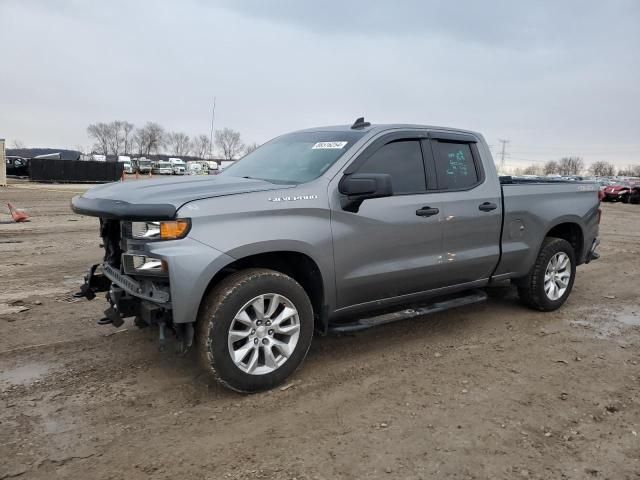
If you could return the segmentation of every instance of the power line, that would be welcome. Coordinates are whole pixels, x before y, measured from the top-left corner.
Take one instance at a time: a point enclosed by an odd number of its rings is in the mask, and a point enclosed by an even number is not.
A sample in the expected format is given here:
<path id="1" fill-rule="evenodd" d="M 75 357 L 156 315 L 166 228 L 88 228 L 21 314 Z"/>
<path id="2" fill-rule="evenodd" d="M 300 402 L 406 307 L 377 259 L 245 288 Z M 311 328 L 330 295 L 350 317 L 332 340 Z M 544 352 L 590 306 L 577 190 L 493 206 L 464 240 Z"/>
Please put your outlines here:
<path id="1" fill-rule="evenodd" d="M 506 146 L 510 141 L 508 140 L 500 139 L 498 140 L 501 145 L 500 158 L 500 168 L 501 172 L 504 169 L 505 165 L 506 147 Z"/>
<path id="2" fill-rule="evenodd" d="M 214 128 L 215 112 L 216 98 L 214 95 L 212 112 L 211 125 L 210 135 L 209 152 L 209 160 L 213 159 L 212 155 L 213 137 Z"/>

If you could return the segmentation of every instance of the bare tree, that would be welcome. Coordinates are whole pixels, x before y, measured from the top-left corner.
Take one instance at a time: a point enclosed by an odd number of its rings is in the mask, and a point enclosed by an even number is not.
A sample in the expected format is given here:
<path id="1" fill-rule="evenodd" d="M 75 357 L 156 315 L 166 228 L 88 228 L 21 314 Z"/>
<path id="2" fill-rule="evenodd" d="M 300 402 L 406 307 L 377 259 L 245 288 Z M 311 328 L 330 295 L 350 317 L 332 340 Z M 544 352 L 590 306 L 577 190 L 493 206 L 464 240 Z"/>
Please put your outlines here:
<path id="1" fill-rule="evenodd" d="M 162 126 L 154 122 L 147 122 L 143 127 L 137 129 L 134 135 L 134 141 L 137 148 L 137 153 L 140 155 L 150 155 L 152 152 L 157 154 L 159 150 L 164 144 L 165 131 Z"/>
<path id="2" fill-rule="evenodd" d="M 589 169 L 591 173 L 595 176 L 611 176 L 615 175 L 615 166 L 612 164 L 605 161 L 597 161 L 592 163 Z"/>
<path id="3" fill-rule="evenodd" d="M 107 155 L 109 151 L 109 145 L 111 134 L 110 128 L 109 124 L 99 122 L 94 124 L 90 124 L 87 128 L 87 132 L 89 137 L 95 141 L 93 148 L 94 152 L 103 155 Z"/>
<path id="4" fill-rule="evenodd" d="M 190 137 L 184 133 L 180 132 L 169 132 L 166 136 L 166 144 L 170 151 L 172 155 L 180 156 L 184 156 L 190 154 L 191 146 Z"/>
<path id="5" fill-rule="evenodd" d="M 210 143 L 209 136 L 205 134 L 201 134 L 193 139 L 191 149 L 195 156 L 201 159 L 205 159 L 208 154 L 210 150 Z"/>
<path id="6" fill-rule="evenodd" d="M 105 155 L 110 154 L 117 156 L 121 154 L 128 154 L 132 149 L 132 141 L 133 137 L 131 133 L 133 131 L 134 125 L 126 121 L 117 121 L 107 123 L 101 122 L 89 125 L 87 131 L 89 135 L 95 142 L 93 149 L 96 153 Z"/>
<path id="7" fill-rule="evenodd" d="M 215 131 L 215 142 L 221 150 L 225 160 L 234 160 L 243 150 L 244 146 L 241 140 L 240 133 L 229 128 L 223 128 L 225 129 Z"/>
<path id="8" fill-rule="evenodd" d="M 258 143 L 254 142 L 245 146 L 244 154 L 246 155 L 252 152 L 257 149 L 260 145 Z"/>
<path id="9" fill-rule="evenodd" d="M 108 145 L 108 152 L 113 155 L 117 157 L 121 153 L 123 149 L 123 145 L 122 122 L 118 121 L 114 121 L 108 124 L 108 137 L 107 141 Z"/>
<path id="10" fill-rule="evenodd" d="M 560 160 L 559 164 L 559 173 L 562 175 L 579 175 L 584 167 L 584 163 L 582 159 L 583 158 L 571 156 L 573 157 L 565 157 Z"/>
<path id="11" fill-rule="evenodd" d="M 128 155 L 133 152 L 133 143 L 134 145 L 133 136 L 134 124 L 126 121 L 121 122 L 123 134 L 123 149 L 124 155 Z"/>
<path id="12" fill-rule="evenodd" d="M 20 140 L 16 139 L 17 140 L 13 140 L 12 144 L 12 148 L 17 149 L 23 149 L 27 148 L 26 144 Z"/>
<path id="13" fill-rule="evenodd" d="M 523 174 L 526 175 L 542 175 L 543 171 L 543 169 L 540 165 L 532 164 L 525 168 L 524 167 Z"/>
<path id="14" fill-rule="evenodd" d="M 618 171 L 618 175 L 625 176 L 640 177 L 640 165 L 629 165 L 628 167 L 621 169 Z"/>
<path id="15" fill-rule="evenodd" d="M 559 170 L 559 165 L 557 164 L 559 163 L 554 160 L 549 160 L 551 161 L 546 162 L 543 168 L 544 174 L 546 175 L 557 174 Z"/>

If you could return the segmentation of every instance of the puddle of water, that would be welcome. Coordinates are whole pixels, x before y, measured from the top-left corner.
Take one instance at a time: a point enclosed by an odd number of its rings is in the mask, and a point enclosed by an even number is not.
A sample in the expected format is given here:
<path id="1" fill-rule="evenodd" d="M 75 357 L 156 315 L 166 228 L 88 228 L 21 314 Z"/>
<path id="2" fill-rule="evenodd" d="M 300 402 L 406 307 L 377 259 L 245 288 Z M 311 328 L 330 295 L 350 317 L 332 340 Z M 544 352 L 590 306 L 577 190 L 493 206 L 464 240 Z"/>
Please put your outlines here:
<path id="1" fill-rule="evenodd" d="M 626 308 L 621 311 L 615 314 L 615 319 L 620 322 L 627 325 L 634 326 L 640 326 L 640 306 L 632 308 Z"/>
<path id="2" fill-rule="evenodd" d="M 0 384 L 11 385 L 29 385 L 39 378 L 45 375 L 49 370 L 49 366 L 38 363 L 31 363 L 19 366 L 11 369 L 0 371 Z"/>
<path id="3" fill-rule="evenodd" d="M 570 322 L 571 325 L 581 327 L 592 336 L 596 338 L 607 338 L 618 337 L 622 335 L 630 328 L 640 326 L 640 306 L 623 306 L 620 310 L 616 311 L 612 309 L 584 312 L 582 318 Z"/>

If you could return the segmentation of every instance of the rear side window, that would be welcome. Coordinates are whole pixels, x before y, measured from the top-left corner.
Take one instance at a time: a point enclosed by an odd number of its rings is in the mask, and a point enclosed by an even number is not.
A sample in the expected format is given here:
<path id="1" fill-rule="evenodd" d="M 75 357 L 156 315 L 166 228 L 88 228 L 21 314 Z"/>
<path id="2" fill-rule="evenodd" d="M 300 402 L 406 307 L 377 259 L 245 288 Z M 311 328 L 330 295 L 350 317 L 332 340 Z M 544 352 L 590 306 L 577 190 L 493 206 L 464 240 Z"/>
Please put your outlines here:
<path id="1" fill-rule="evenodd" d="M 379 149 L 360 166 L 358 173 L 390 174 L 392 180 L 393 194 L 403 194 L 421 192 L 426 191 L 426 184 L 423 159 L 419 140 L 403 140 L 386 144 Z"/>
<path id="2" fill-rule="evenodd" d="M 469 188 L 478 183 L 479 177 L 472 153 L 470 145 L 465 143 L 458 143 L 438 141 L 432 143 L 439 189 L 444 190 L 453 190 Z"/>

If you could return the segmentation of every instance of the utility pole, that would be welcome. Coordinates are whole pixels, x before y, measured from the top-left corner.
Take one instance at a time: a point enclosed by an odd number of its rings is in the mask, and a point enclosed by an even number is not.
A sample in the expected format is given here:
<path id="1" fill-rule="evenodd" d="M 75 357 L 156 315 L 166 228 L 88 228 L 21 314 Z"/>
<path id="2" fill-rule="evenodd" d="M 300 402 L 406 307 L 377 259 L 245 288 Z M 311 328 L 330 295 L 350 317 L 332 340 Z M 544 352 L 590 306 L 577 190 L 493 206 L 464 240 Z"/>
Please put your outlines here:
<path id="1" fill-rule="evenodd" d="M 0 137 L 0 186 L 7 186 L 6 177 L 6 170 L 5 147 L 5 140 Z"/>
<path id="2" fill-rule="evenodd" d="M 505 157 L 507 156 L 506 151 L 506 145 L 511 142 L 508 140 L 500 139 L 498 140 L 501 145 L 500 158 L 500 166 L 499 170 L 504 173 L 505 163 Z"/>
<path id="3" fill-rule="evenodd" d="M 209 160 L 213 159 L 212 158 L 213 135 L 214 130 L 215 110 L 216 101 L 216 97 L 214 95 L 212 112 L 211 125 L 210 135 L 209 156 Z"/>

